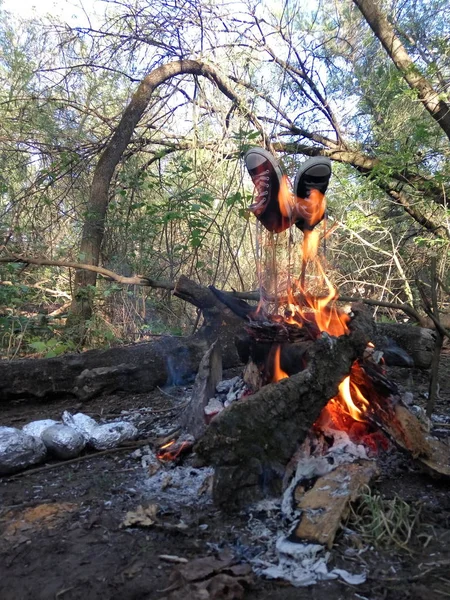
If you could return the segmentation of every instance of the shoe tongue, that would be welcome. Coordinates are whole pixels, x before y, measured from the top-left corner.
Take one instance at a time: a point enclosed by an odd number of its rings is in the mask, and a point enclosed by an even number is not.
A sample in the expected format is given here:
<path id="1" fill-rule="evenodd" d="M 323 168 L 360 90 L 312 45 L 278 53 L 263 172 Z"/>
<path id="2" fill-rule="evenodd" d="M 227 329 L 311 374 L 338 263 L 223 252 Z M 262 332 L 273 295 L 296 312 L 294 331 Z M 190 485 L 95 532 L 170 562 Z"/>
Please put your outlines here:
<path id="1" fill-rule="evenodd" d="M 264 156 L 259 155 L 255 153 L 256 154 L 251 154 L 247 157 L 246 162 L 246 163 L 248 170 L 253 170 L 259 167 L 264 163 L 268 161 L 267 160 Z"/>

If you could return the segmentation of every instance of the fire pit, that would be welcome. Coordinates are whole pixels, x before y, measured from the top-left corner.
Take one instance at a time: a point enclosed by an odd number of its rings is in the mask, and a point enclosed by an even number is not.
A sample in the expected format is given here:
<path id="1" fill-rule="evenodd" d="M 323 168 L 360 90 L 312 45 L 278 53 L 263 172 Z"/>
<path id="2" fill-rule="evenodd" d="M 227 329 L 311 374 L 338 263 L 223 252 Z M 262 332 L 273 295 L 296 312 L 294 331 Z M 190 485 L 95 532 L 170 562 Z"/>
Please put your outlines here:
<path id="1" fill-rule="evenodd" d="M 406 408 L 396 385 L 384 377 L 383 354 L 372 342 L 373 323 L 361 306 L 355 306 L 350 314 L 337 307 L 338 295 L 319 257 L 319 233 L 306 230 L 303 240 L 300 280 L 295 279 L 289 269 L 293 264 L 289 241 L 287 255 L 288 272 L 279 272 L 279 242 L 271 236 L 265 247 L 270 256 L 265 269 L 260 261 L 258 271 L 265 274 L 265 282 L 261 278 L 260 301 L 257 307 L 253 307 L 227 293 L 211 288 L 218 298 L 243 319 L 243 333 L 236 342 L 240 355 L 246 364 L 240 400 L 221 404 L 212 392 L 221 377 L 216 348 L 211 350 L 201 368 L 201 380 L 186 411 L 185 425 L 197 440 L 194 450 L 204 462 L 215 467 L 213 494 L 216 504 L 225 510 L 239 509 L 252 502 L 282 496 L 286 513 L 298 510 L 302 516 L 292 534 L 293 538 L 331 545 L 340 522 L 350 503 L 377 473 L 376 454 L 388 450 L 392 443 L 407 451 L 424 466 L 441 475 L 450 476 L 449 449 L 429 435 L 424 427 Z"/>

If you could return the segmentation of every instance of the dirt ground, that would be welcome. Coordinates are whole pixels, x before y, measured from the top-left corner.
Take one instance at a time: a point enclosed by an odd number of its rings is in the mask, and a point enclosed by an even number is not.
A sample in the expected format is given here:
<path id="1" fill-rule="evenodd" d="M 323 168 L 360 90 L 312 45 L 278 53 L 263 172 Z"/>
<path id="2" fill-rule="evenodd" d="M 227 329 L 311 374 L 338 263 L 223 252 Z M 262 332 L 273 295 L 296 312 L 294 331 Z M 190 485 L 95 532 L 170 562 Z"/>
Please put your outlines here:
<path id="1" fill-rule="evenodd" d="M 367 571 L 367 582 L 355 586 L 336 579 L 300 589 L 279 581 L 272 581 L 249 575 L 244 565 L 259 553 L 265 542 L 255 536 L 254 519 L 264 522 L 265 515 L 250 510 L 237 515 L 226 515 L 214 508 L 206 489 L 192 496 L 171 481 L 172 464 L 163 468 L 167 480 L 165 493 L 161 495 L 146 483 L 150 476 L 149 469 L 132 448 L 121 448 L 104 455 L 90 454 L 88 458 L 70 464 L 46 463 L 57 467 L 42 471 L 29 470 L 15 476 L 0 478 L 0 599 L 5 600 L 145 599 L 178 598 L 285 600 L 319 599 L 426 600 L 450 597 L 450 482 L 433 479 L 422 473 L 410 458 L 395 452 L 380 458 L 382 473 L 373 491 L 388 499 L 398 496 L 413 507 L 421 506 L 420 519 L 405 547 L 375 547 L 357 541 L 346 529 L 337 539 L 329 562 L 351 572 Z M 125 411 L 141 410 L 141 438 L 156 438 L 173 428 L 184 401 L 182 388 L 133 396 L 121 394 L 96 399 L 82 405 L 68 399 L 44 405 L 18 401 L 1 408 L 0 424 L 17 427 L 40 418 L 60 418 L 62 410 L 81 411 L 95 418 L 116 419 Z M 172 561 L 203 559 L 203 563 L 187 562 L 192 573 L 199 565 L 210 565 L 195 581 L 207 581 L 216 573 L 215 583 L 223 583 L 216 591 L 200 592 L 179 583 L 179 566 Z M 396 371 L 390 375 L 413 392 L 415 403 L 424 405 L 428 374 L 420 371 Z M 440 398 L 436 413 L 450 415 L 450 355 L 444 354 L 440 371 Z M 156 507 L 157 516 L 145 526 L 123 527 L 124 515 L 140 506 Z M 232 555 L 239 568 L 220 570 L 212 559 L 225 561 Z M 449 425 L 439 428 L 439 435 L 445 439 Z M 198 476 L 194 465 L 190 473 L 193 480 Z M 217 571 L 227 574 L 219 581 Z"/>

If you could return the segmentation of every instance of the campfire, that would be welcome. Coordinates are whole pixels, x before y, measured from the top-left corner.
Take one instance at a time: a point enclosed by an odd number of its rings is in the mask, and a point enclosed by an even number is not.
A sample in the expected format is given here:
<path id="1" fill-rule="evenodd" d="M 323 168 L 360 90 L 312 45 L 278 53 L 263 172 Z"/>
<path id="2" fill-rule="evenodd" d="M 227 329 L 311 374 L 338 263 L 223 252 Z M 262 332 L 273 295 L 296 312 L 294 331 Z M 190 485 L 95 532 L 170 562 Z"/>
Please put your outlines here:
<path id="1" fill-rule="evenodd" d="M 349 313 L 337 307 L 338 295 L 319 256 L 320 232 L 305 230 L 299 279 L 294 278 L 290 272 L 293 262 L 289 242 L 287 256 L 288 270 L 283 273 L 278 266 L 279 240 L 271 236 L 265 248 L 270 253 L 269 268 L 260 261 L 259 274 L 271 274 L 270 281 L 260 279 L 260 300 L 255 308 L 230 294 L 211 288 L 218 298 L 243 320 L 243 330 L 236 342 L 241 359 L 246 365 L 241 378 L 237 377 L 226 387 L 220 383 L 222 376 L 219 347 L 214 343 L 201 362 L 191 401 L 185 412 L 183 425 L 196 441 L 194 448 L 197 456 L 214 467 L 213 495 L 216 503 L 224 509 L 231 510 L 271 497 L 282 498 L 283 514 L 297 520 L 289 541 L 304 541 L 331 546 L 342 519 L 352 502 L 377 473 L 376 456 L 397 446 L 436 474 L 450 476 L 449 448 L 430 436 L 423 424 L 407 410 L 397 386 L 386 378 L 382 351 L 374 346 L 370 337 L 371 318 L 363 307 L 354 305 Z M 159 459 L 165 461 L 175 459 L 192 447 L 192 442 L 180 441 L 160 450 Z M 282 192 L 279 200 L 281 213 L 289 215 L 289 200 Z"/>

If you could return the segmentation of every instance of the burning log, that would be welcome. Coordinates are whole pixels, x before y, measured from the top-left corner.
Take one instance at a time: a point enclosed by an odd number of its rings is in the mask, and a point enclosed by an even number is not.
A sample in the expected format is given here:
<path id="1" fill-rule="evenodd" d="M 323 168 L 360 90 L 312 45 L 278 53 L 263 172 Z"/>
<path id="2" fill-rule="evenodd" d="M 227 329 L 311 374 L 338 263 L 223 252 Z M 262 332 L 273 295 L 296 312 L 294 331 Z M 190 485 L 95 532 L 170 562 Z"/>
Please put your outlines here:
<path id="1" fill-rule="evenodd" d="M 254 394 L 234 403 L 215 417 L 195 448 L 198 455 L 208 463 L 216 466 L 213 489 L 214 501 L 225 509 L 232 509 L 273 494 L 280 494 L 285 468 L 299 444 L 303 441 L 329 399 L 336 395 L 339 384 L 348 373 L 354 360 L 363 353 L 366 343 L 365 336 L 358 331 L 335 339 L 325 334 L 315 342 L 308 368 L 275 384 L 266 385 Z"/>
<path id="2" fill-rule="evenodd" d="M 408 409 L 402 401 L 396 384 L 386 379 L 383 375 L 367 366 L 363 367 L 357 363 L 352 367 L 351 376 L 363 395 L 371 400 L 366 407 L 365 416 L 384 432 L 398 447 L 407 452 L 421 465 L 428 471 L 437 476 L 450 477 L 450 447 L 444 443 L 430 435 L 426 428 Z"/>

